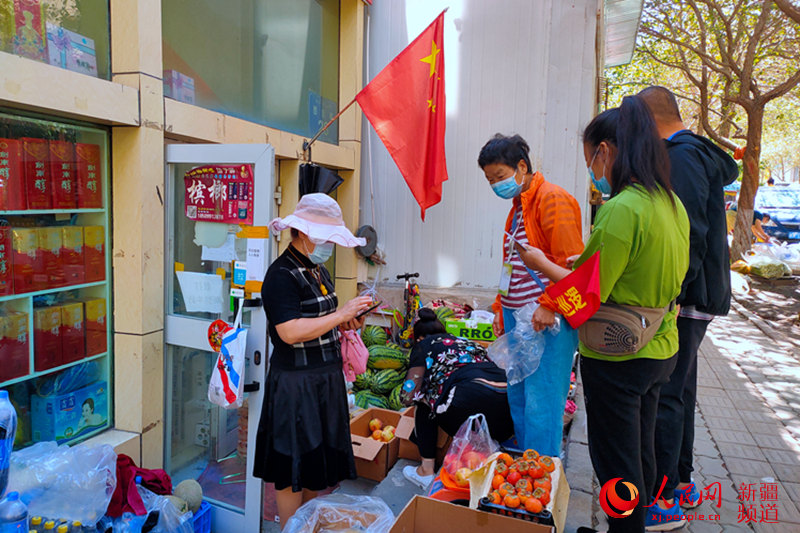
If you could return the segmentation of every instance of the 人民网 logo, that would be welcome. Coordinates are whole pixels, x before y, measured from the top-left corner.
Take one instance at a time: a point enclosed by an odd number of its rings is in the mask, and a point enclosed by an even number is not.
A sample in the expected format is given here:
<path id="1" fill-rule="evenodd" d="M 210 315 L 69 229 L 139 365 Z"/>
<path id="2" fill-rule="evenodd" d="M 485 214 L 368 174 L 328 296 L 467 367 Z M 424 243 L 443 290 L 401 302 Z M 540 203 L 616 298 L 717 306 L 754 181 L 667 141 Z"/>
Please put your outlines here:
<path id="1" fill-rule="evenodd" d="M 630 482 L 622 481 L 622 478 L 613 478 L 604 484 L 600 491 L 599 501 L 602 508 L 610 518 L 623 518 L 629 516 L 633 511 L 639 501 L 639 493 L 636 487 Z M 623 499 L 617 494 L 616 487 L 619 481 L 630 491 L 630 500 Z"/>

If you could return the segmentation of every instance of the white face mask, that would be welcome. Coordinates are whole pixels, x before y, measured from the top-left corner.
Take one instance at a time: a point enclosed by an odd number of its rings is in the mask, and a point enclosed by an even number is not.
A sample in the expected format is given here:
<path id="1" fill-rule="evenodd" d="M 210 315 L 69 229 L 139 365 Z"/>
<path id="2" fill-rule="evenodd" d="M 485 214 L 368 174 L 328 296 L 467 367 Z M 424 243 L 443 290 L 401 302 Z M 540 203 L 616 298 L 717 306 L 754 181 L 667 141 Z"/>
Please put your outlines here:
<path id="1" fill-rule="evenodd" d="M 316 244 L 312 252 L 308 253 L 307 247 L 306 251 L 310 260 L 317 265 L 323 264 L 328 261 L 333 254 L 335 243 L 329 242 L 318 244 Z"/>

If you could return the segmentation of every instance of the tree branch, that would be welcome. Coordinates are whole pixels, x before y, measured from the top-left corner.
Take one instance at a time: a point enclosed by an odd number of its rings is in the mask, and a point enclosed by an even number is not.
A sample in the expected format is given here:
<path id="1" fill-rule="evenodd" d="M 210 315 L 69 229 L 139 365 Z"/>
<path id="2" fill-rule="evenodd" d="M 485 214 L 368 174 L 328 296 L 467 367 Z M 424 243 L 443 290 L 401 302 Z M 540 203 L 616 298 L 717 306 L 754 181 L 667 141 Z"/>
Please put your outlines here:
<path id="1" fill-rule="evenodd" d="M 763 99 L 765 103 L 771 100 L 782 96 L 790 91 L 800 83 L 800 69 L 788 79 L 781 84 L 764 94 Z"/>
<path id="2" fill-rule="evenodd" d="M 748 87 L 755 98 L 759 97 L 755 81 L 752 76 L 755 62 L 755 56 L 758 46 L 759 41 L 763 33 L 773 4 L 767 0 L 762 3 L 762 7 L 756 24 L 751 33 L 747 48 L 743 62 L 743 68 L 741 78 L 741 85 L 740 92 L 744 87 Z"/>
<path id="3" fill-rule="evenodd" d="M 800 8 L 795 6 L 788 0 L 773 0 L 779 9 L 787 16 L 796 23 L 800 25 Z"/>

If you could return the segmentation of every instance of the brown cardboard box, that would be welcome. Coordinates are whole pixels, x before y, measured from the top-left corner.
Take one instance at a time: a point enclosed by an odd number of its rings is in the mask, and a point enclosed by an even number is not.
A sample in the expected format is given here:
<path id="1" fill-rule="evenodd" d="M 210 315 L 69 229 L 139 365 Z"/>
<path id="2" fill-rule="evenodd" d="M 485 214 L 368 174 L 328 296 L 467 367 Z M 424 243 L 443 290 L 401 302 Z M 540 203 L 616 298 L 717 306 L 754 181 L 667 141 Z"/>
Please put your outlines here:
<path id="1" fill-rule="evenodd" d="M 447 531 L 497 533 L 555 533 L 552 527 L 481 511 L 417 495 L 412 499 L 398 516 L 389 533 L 441 533 Z"/>
<path id="2" fill-rule="evenodd" d="M 403 411 L 395 433 L 396 437 L 400 439 L 398 457 L 404 459 L 415 461 L 421 461 L 421 459 L 417 445 L 409 440 L 415 426 L 415 405 Z M 437 441 L 436 464 L 437 469 L 441 464 L 446 454 L 452 439 L 446 432 L 439 428 Z"/>
<path id="3" fill-rule="evenodd" d="M 401 417 L 400 413 L 395 411 L 377 408 L 371 408 L 364 411 L 350 422 L 351 439 L 356 466 L 358 476 L 375 481 L 380 481 L 384 479 L 397 460 L 400 439 L 396 437 L 387 443 L 374 440 L 369 437 L 369 421 L 374 418 L 378 418 L 386 425 L 393 425 L 396 429 Z"/>

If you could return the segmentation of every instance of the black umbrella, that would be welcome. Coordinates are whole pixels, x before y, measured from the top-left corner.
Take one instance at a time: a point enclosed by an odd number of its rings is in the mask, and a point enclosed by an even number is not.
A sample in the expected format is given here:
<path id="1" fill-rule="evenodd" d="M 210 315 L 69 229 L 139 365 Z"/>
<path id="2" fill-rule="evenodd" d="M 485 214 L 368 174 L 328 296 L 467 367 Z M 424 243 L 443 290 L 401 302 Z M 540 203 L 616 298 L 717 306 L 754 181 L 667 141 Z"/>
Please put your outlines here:
<path id="1" fill-rule="evenodd" d="M 312 163 L 308 163 L 300 165 L 299 178 L 299 193 L 300 197 L 310 193 L 320 193 L 329 194 L 345 181 L 336 172 Z"/>

